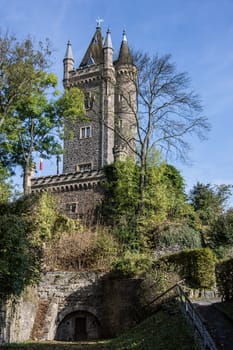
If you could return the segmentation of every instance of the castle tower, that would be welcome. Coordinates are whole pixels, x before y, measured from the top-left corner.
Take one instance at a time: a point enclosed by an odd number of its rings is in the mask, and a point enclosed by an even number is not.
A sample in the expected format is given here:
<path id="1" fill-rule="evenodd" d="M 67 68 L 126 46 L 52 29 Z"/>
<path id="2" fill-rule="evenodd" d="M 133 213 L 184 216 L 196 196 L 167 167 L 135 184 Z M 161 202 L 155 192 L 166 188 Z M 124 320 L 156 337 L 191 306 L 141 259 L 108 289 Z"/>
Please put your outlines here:
<path id="1" fill-rule="evenodd" d="M 115 137 L 114 160 L 124 160 L 128 155 L 132 155 L 136 145 L 135 141 L 136 137 L 136 126 L 137 104 L 136 82 L 137 70 L 133 63 L 132 55 L 129 49 L 125 31 L 123 31 L 123 36 L 118 58 L 115 65 L 116 73 L 115 107 Z"/>
<path id="2" fill-rule="evenodd" d="M 96 210 L 104 197 L 102 183 L 104 176 L 103 167 L 119 159 L 123 159 L 132 154 L 135 146 L 136 127 L 135 118 L 137 111 L 137 103 L 136 86 L 137 70 L 133 63 L 125 32 L 124 33 L 117 61 L 113 62 L 113 48 L 110 30 L 108 29 L 105 39 L 103 40 L 100 26 L 101 20 L 99 20 L 94 34 L 78 68 L 74 69 L 74 59 L 70 41 L 68 41 L 63 64 L 64 69 L 63 84 L 66 89 L 77 86 L 83 91 L 85 98 L 86 120 L 82 121 L 78 119 L 74 122 L 65 119 L 65 130 L 69 130 L 65 136 L 64 144 L 63 173 L 55 175 L 35 178 L 31 179 L 31 192 L 50 191 L 58 198 L 62 211 L 71 217 L 87 218 L 91 221 L 95 216 Z"/>
<path id="3" fill-rule="evenodd" d="M 77 121 L 75 125 L 69 125 L 66 120 L 66 129 L 71 130 L 73 134 L 73 138 L 65 137 L 64 148 L 63 173 L 96 170 L 101 169 L 105 165 L 113 162 L 114 133 L 114 97 L 115 75 L 115 69 L 113 65 L 113 51 L 110 31 L 108 30 L 103 46 L 103 40 L 99 23 L 95 32 L 77 70 L 68 70 L 67 60 L 69 63 L 69 68 L 71 68 L 70 50 L 69 57 L 65 57 L 64 62 L 64 87 L 67 88 L 74 86 L 78 86 L 84 92 L 87 121 Z"/>

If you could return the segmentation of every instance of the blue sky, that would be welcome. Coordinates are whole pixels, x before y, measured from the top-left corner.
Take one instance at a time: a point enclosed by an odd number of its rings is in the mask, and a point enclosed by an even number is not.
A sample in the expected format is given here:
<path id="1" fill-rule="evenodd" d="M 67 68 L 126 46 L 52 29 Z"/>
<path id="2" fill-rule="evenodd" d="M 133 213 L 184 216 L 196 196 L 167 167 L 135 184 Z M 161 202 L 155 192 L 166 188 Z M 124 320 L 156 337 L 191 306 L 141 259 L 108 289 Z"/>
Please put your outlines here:
<path id="1" fill-rule="evenodd" d="M 205 114 L 209 119 L 212 128 L 207 140 L 201 143 L 196 137 L 190 138 L 192 149 L 190 153 L 191 164 L 184 165 L 177 162 L 173 163 L 181 172 L 185 179 L 188 189 L 198 181 L 205 183 L 219 184 L 223 183 L 228 184 L 233 183 L 233 139 L 232 135 L 233 125 L 233 0 L 227 0 L 133 0 L 120 1 L 116 0 L 42 0 L 38 1 L 26 0 L 0 0 L 1 29 L 15 33 L 20 40 L 29 34 L 36 40 L 44 40 L 47 36 L 51 41 L 55 50 L 53 71 L 58 75 L 61 87 L 63 68 L 62 62 L 66 47 L 67 40 L 71 39 L 76 66 L 79 62 L 95 30 L 96 24 L 96 18 L 100 17 L 104 19 L 101 32 L 105 35 L 108 25 L 111 29 L 113 45 L 116 52 L 119 48 L 122 36 L 122 31 L 125 27 L 130 46 L 147 52 L 152 55 L 158 52 L 159 54 L 170 53 L 179 71 L 187 71 L 191 79 L 194 90 L 201 96 Z M 55 173 L 56 169 L 53 161 L 46 161 L 43 175 Z"/>

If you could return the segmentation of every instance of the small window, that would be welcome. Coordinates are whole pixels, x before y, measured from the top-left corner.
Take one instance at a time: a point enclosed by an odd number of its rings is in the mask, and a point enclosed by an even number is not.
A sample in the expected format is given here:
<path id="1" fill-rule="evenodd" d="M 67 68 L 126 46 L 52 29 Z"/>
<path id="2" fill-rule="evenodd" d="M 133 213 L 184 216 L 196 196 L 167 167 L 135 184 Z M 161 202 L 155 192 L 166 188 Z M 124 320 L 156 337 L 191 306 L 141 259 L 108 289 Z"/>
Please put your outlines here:
<path id="1" fill-rule="evenodd" d="M 120 94 L 118 96 L 118 101 L 121 102 L 123 101 L 123 96 L 124 95 Z"/>
<path id="2" fill-rule="evenodd" d="M 66 210 L 70 213 L 75 213 L 76 211 L 76 207 L 77 207 L 76 203 L 68 203 L 66 206 Z"/>
<path id="3" fill-rule="evenodd" d="M 91 168 L 91 163 L 86 163 L 84 164 L 79 164 L 77 167 L 77 171 L 83 172 L 90 171 L 92 167 Z"/>
<path id="4" fill-rule="evenodd" d="M 82 139 L 86 138 L 90 138 L 91 136 L 91 127 L 89 126 L 85 127 L 82 127 L 80 130 L 80 138 Z"/>
<path id="5" fill-rule="evenodd" d="M 91 131 L 90 133 L 91 129 L 92 128 L 88 127 L 86 129 L 86 136 L 88 139 L 91 135 Z"/>
<path id="6" fill-rule="evenodd" d="M 85 138 L 86 130 L 84 127 L 82 128 L 81 129 L 81 138 Z"/>

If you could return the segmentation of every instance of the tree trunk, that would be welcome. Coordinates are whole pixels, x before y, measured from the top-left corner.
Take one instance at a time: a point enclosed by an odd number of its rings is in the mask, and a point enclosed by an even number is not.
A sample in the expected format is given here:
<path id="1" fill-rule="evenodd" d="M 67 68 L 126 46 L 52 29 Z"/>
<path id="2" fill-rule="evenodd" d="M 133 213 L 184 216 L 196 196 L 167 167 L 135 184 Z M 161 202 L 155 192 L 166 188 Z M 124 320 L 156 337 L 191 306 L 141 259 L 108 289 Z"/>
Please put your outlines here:
<path id="1" fill-rule="evenodd" d="M 31 193 L 31 182 L 32 172 L 28 164 L 26 164 L 24 168 L 23 177 L 23 185 L 24 195 L 27 195 Z"/>
<path id="2" fill-rule="evenodd" d="M 142 155 L 140 162 L 140 168 L 139 185 L 139 202 L 137 212 L 137 217 L 141 217 L 140 216 L 142 213 L 145 198 L 144 197 L 145 184 L 146 180 L 146 161 L 144 155 Z"/>

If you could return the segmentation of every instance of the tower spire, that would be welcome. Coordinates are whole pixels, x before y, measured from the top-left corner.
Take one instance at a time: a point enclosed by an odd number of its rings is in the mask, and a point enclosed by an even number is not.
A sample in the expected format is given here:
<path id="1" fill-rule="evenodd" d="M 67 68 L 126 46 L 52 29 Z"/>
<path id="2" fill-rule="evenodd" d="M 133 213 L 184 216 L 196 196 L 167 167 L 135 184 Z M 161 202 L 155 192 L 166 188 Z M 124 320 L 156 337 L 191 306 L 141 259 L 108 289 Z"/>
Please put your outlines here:
<path id="1" fill-rule="evenodd" d="M 70 59 L 74 61 L 73 53 L 72 50 L 71 41 L 69 40 L 68 39 L 67 46 L 64 59 Z"/>
<path id="2" fill-rule="evenodd" d="M 106 36 L 104 43 L 103 49 L 104 48 L 109 48 L 113 49 L 111 37 L 111 33 L 109 28 L 108 28 Z"/>
<path id="3" fill-rule="evenodd" d="M 125 30 L 123 30 L 123 36 L 119 53 L 118 60 L 118 64 L 131 64 L 133 63 L 132 56 L 129 49 L 127 39 Z"/>
<path id="4" fill-rule="evenodd" d="M 64 70 L 63 75 L 63 81 L 64 87 L 66 87 L 68 86 L 68 82 L 70 74 L 70 73 L 74 68 L 74 59 L 72 51 L 71 43 L 68 39 L 67 46 L 64 59 L 63 60 L 63 66 Z"/>

